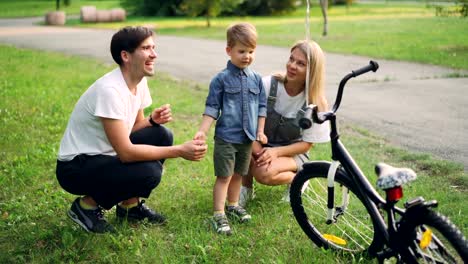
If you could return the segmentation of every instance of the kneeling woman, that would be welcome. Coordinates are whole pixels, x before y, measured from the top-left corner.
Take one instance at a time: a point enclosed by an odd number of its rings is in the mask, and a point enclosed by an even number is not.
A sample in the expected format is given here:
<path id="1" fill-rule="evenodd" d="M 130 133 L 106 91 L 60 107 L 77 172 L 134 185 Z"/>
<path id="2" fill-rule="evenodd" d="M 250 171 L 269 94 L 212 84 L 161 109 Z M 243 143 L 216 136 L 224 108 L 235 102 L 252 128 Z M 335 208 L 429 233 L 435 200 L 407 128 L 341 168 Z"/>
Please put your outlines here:
<path id="1" fill-rule="evenodd" d="M 303 164 L 309 160 L 308 153 L 314 143 L 329 142 L 329 126 L 328 122 L 321 124 L 313 124 L 311 128 L 304 130 L 300 129 L 298 122 L 306 105 L 306 89 L 308 89 L 309 103 L 315 104 L 321 112 L 328 110 L 328 104 L 325 95 L 325 59 L 322 51 L 318 44 L 314 42 L 300 41 L 291 48 L 289 59 L 286 65 L 286 73 L 263 77 L 264 85 L 268 99 L 268 110 L 265 126 L 265 133 L 268 138 L 268 144 L 263 146 L 256 142 L 253 151 L 253 156 L 248 177 L 244 177 L 240 197 L 240 205 L 245 206 L 248 200 L 253 199 L 253 177 L 259 183 L 267 185 L 290 185 L 297 171 L 301 169 Z M 308 64 L 310 68 L 310 76 L 309 87 L 305 87 Z M 310 59 L 307 63 L 307 49 L 309 49 Z M 289 192 L 285 198 L 289 199 Z"/>

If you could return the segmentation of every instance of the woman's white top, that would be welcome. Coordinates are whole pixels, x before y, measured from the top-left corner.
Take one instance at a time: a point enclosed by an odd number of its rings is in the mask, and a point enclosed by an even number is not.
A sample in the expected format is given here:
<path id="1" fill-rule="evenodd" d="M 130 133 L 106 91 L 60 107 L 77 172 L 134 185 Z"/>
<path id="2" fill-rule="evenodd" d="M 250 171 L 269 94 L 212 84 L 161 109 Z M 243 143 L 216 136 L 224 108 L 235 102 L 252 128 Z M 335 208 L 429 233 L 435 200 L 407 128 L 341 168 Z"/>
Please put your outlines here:
<path id="1" fill-rule="evenodd" d="M 297 95 L 293 96 L 288 95 L 282 82 L 278 82 L 276 101 L 274 109 L 276 112 L 288 118 L 295 118 L 297 114 L 298 110 L 302 108 L 305 102 L 305 92 L 303 91 Z M 313 123 L 311 128 L 303 130 L 302 140 L 306 142 L 313 143 L 321 143 L 330 141 L 330 129 L 329 120 L 321 124 Z M 266 93 L 267 97 L 269 95 L 271 86 L 271 76 L 267 76 L 262 78 Z"/>

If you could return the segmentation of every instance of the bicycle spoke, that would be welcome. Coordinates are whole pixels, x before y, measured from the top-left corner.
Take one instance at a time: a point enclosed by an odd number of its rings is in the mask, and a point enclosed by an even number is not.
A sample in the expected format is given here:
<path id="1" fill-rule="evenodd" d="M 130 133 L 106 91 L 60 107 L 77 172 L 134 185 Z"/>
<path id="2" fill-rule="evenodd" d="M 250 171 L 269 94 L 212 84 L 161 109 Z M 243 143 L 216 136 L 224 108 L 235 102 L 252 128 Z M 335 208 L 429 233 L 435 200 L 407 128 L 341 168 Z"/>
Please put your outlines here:
<path id="1" fill-rule="evenodd" d="M 338 223 L 330 224 L 326 224 L 328 208 L 327 207 L 327 196 L 328 188 L 325 180 L 321 181 L 313 180 L 309 181 L 309 186 L 302 195 L 302 202 L 306 209 L 308 207 L 307 213 L 313 221 L 318 229 L 325 236 L 336 237 L 338 240 L 344 238 L 348 245 L 346 247 L 362 250 L 366 249 L 372 242 L 373 229 L 369 227 L 369 223 L 363 219 L 360 219 L 356 214 L 353 202 L 357 203 L 358 206 L 363 206 L 357 197 L 351 197 L 350 203 L 344 212 L 345 213 L 337 218 Z M 342 206 L 344 197 L 342 197 L 341 186 L 334 189 L 339 195 L 336 196 L 337 205 Z M 328 237 L 328 240 L 332 243 L 337 243 L 338 246 L 341 244 Z M 312 226 L 312 221 L 308 223 Z"/>

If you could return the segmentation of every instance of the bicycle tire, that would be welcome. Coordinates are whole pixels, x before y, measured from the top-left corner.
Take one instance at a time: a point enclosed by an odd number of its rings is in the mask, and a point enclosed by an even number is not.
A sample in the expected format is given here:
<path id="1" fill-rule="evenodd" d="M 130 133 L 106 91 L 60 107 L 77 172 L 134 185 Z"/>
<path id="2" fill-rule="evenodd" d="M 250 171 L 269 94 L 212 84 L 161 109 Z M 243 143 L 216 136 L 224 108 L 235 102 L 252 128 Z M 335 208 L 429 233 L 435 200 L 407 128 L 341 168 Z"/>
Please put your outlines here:
<path id="1" fill-rule="evenodd" d="M 459 229 L 445 216 L 437 212 L 431 210 L 427 210 L 423 217 L 418 217 L 418 222 L 415 226 L 416 233 L 411 247 L 416 254 L 416 257 L 424 263 L 468 263 L 468 242 Z M 424 234 L 428 234 L 424 243 Z"/>
<path id="2" fill-rule="evenodd" d="M 382 242 L 376 235 L 375 225 L 372 218 L 361 197 L 356 193 L 356 189 L 350 178 L 344 170 L 340 168 L 337 171 L 335 177 L 335 194 L 339 193 L 340 186 L 348 187 L 350 197 L 350 203 L 344 215 L 340 216 L 336 223 L 329 225 L 325 223 L 326 219 L 327 203 L 327 174 L 331 163 L 327 162 L 308 162 L 304 167 L 295 177 L 291 185 L 290 192 L 290 199 L 292 210 L 297 221 L 306 235 L 319 247 L 326 249 L 331 248 L 337 250 L 354 253 L 364 253 L 369 252 L 369 247 L 373 253 L 382 247 Z M 303 185 L 309 182 L 307 188 L 302 193 Z M 335 195 L 335 206 L 339 205 L 337 200 L 339 196 Z M 317 214 L 317 208 L 321 213 Z"/>

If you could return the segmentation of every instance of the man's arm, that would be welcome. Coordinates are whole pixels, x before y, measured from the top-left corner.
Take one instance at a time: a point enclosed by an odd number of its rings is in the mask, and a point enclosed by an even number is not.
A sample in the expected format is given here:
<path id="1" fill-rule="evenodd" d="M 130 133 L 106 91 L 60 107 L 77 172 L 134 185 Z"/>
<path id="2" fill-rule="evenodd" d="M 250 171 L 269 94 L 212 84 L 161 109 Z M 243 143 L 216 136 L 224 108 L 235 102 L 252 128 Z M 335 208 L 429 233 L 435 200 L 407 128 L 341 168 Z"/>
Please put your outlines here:
<path id="1" fill-rule="evenodd" d="M 132 127 L 132 132 L 134 132 L 145 127 L 153 125 L 149 122 L 150 116 L 154 122 L 158 124 L 164 124 L 169 122 L 172 121 L 172 116 L 171 109 L 169 104 L 166 104 L 162 106 L 153 110 L 149 117 L 144 117 L 144 113 L 141 109 L 138 111 L 136 119 L 133 128 Z"/>
<path id="2" fill-rule="evenodd" d="M 141 129 L 152 125 L 150 123 L 149 121 L 149 118 L 146 118 L 144 117 L 144 113 L 142 109 L 140 109 L 137 114 L 137 116 L 134 125 L 132 129 L 132 132 L 134 132 Z"/>
<path id="3" fill-rule="evenodd" d="M 156 160 L 181 157 L 185 159 L 197 161 L 201 159 L 205 155 L 207 147 L 203 140 L 194 140 L 183 143 L 185 144 L 164 147 L 140 144 L 133 144 L 129 138 L 126 125 L 123 120 L 105 118 L 101 118 L 106 135 L 110 143 L 116 152 L 119 158 L 123 162 L 131 162 Z"/>

